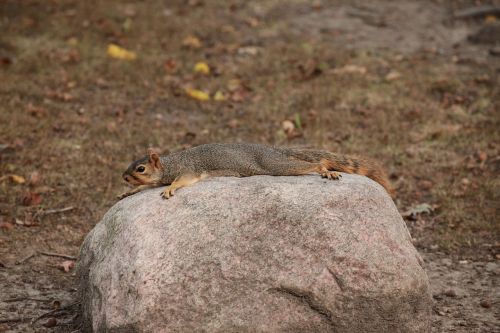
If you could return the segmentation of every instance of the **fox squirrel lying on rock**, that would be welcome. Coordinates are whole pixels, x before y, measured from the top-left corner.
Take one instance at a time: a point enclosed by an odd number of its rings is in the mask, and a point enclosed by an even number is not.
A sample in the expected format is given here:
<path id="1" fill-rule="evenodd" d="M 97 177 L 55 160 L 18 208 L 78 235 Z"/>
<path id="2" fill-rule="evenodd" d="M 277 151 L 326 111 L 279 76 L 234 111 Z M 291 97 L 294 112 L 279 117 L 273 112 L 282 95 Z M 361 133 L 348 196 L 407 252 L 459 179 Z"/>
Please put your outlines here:
<path id="1" fill-rule="evenodd" d="M 131 163 L 123 175 L 124 180 L 137 187 L 117 197 L 120 199 L 139 192 L 145 189 L 159 186 L 168 185 L 161 194 L 163 198 L 169 199 L 177 189 L 191 185 L 205 178 L 222 176 L 245 177 L 256 175 L 289 176 L 295 176 L 313 173 L 319 173 L 322 177 L 333 180 L 342 177 L 337 171 L 367 176 L 382 185 L 391 196 L 393 191 L 383 170 L 374 162 L 363 159 L 340 155 L 326 151 L 309 149 L 272 147 L 258 144 L 223 144 L 218 143 L 202 145 L 182 151 L 162 156 L 148 148 L 148 155 Z"/>

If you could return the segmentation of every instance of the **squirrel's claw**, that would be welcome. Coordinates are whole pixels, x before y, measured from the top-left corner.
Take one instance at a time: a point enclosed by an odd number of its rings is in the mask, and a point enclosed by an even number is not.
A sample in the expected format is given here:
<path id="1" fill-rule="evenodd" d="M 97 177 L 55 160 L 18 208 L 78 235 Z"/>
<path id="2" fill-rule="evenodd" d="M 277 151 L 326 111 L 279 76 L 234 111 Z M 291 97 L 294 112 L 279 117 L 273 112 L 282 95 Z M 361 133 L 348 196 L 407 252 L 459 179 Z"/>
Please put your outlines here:
<path id="1" fill-rule="evenodd" d="M 337 172 L 333 171 L 326 171 L 322 173 L 321 172 L 321 176 L 330 180 L 337 180 L 341 178 L 343 176 Z"/>
<path id="2" fill-rule="evenodd" d="M 168 199 L 174 195 L 175 189 L 170 186 L 167 186 L 164 191 L 162 191 L 160 195 L 165 199 Z"/>
<path id="3" fill-rule="evenodd" d="M 131 193 L 127 192 L 125 192 L 121 194 L 116 196 L 117 199 L 120 200 L 131 195 Z"/>

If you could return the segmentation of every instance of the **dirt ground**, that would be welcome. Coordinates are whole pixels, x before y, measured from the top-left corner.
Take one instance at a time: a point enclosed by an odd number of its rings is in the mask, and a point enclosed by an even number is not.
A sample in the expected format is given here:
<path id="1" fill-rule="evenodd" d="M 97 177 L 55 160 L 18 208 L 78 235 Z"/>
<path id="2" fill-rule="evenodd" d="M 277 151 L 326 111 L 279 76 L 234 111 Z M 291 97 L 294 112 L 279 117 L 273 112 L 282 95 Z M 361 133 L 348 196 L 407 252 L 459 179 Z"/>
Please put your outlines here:
<path id="1" fill-rule="evenodd" d="M 500 146 L 500 39 L 499 16 L 491 14 L 460 17 L 461 10 L 488 5 L 500 5 L 499 1 L 343 1 L 211 0 L 167 1 L 86 1 L 64 0 L 31 1 L 3 0 L 0 9 L 0 332 L 71 332 L 76 288 L 72 265 L 85 236 L 116 201 L 116 195 L 127 189 L 120 176 L 130 161 L 144 154 L 147 147 L 156 147 L 165 153 L 208 142 L 256 142 L 279 145 L 309 146 L 376 158 L 385 165 L 397 190 L 396 203 L 411 230 L 415 245 L 424 257 L 434 299 L 433 332 L 499 332 L 500 322 L 499 258 Z M 135 54 L 118 51 L 114 57 L 106 52 L 113 43 Z"/>

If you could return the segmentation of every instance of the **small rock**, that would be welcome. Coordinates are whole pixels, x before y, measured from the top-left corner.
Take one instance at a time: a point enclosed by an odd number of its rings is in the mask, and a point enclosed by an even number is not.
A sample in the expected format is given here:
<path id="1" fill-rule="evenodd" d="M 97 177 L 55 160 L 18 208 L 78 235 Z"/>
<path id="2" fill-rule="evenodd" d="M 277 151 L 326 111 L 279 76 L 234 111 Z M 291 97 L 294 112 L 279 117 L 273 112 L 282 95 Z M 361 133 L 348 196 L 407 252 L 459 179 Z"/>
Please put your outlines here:
<path id="1" fill-rule="evenodd" d="M 490 308 L 492 305 L 492 301 L 489 299 L 483 299 L 482 301 L 481 299 L 480 305 L 484 308 Z"/>
<path id="2" fill-rule="evenodd" d="M 56 326 L 57 324 L 57 320 L 54 318 L 52 317 L 48 319 L 43 325 L 44 327 L 51 328 Z"/>
<path id="3" fill-rule="evenodd" d="M 449 289 L 443 292 L 445 293 L 442 293 L 446 296 L 451 297 L 455 297 L 457 296 L 456 291 L 452 289 Z"/>

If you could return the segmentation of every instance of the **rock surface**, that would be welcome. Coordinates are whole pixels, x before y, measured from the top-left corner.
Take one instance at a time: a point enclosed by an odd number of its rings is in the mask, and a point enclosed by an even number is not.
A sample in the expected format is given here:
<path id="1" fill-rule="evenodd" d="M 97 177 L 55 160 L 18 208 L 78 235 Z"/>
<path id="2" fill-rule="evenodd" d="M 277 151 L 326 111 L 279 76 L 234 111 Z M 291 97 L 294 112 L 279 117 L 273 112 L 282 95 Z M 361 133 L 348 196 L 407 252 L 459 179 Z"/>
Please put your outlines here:
<path id="1" fill-rule="evenodd" d="M 285 177 L 213 178 L 177 191 L 175 196 L 167 201 L 160 198 L 161 188 L 146 191 L 127 198 L 114 205 L 87 237 L 81 249 L 78 271 L 82 304 L 84 331 L 107 332 L 430 332 L 430 312 L 431 304 L 428 281 L 407 229 L 393 202 L 380 185 L 362 176 L 346 175 L 339 181 L 328 181 L 312 175 L 300 177 Z"/>

